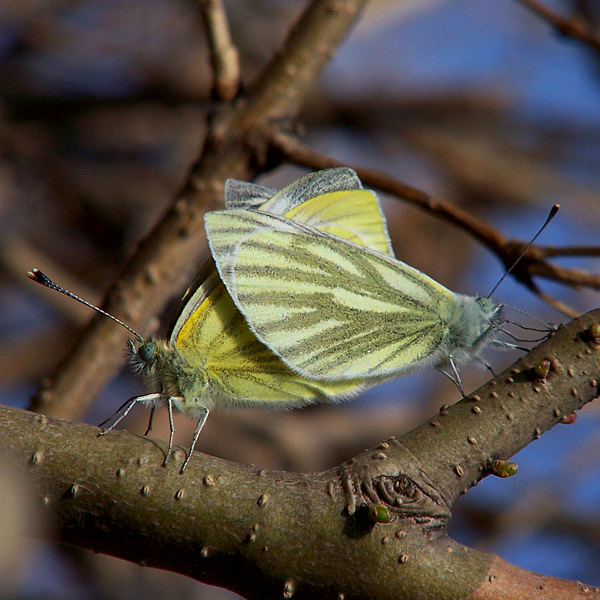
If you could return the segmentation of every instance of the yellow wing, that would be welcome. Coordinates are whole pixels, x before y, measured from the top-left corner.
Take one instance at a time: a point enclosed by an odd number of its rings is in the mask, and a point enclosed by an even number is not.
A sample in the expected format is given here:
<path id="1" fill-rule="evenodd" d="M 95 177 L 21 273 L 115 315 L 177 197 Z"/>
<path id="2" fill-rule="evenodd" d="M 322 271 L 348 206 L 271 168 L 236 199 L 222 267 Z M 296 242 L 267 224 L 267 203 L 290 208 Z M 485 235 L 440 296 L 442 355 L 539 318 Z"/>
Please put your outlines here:
<path id="1" fill-rule="evenodd" d="M 208 375 L 210 392 L 215 403 L 232 401 L 236 404 L 266 403 L 273 405 L 289 406 L 305 404 L 318 399 L 324 400 L 330 397 L 348 396 L 360 389 L 362 381 L 348 382 L 314 383 L 294 372 L 253 335 L 219 278 L 214 269 L 199 289 L 203 298 L 185 321 L 174 340 L 178 351 L 192 369 L 201 367 Z"/>

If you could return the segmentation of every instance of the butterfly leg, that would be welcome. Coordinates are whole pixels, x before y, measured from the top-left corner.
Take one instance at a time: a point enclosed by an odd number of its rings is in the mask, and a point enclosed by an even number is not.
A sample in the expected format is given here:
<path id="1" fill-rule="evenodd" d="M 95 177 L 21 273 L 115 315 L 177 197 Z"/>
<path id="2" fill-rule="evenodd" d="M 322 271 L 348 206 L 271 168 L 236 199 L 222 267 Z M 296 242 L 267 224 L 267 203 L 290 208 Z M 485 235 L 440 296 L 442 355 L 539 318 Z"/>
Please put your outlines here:
<path id="1" fill-rule="evenodd" d="M 202 429 L 207 419 L 210 412 L 208 408 L 202 407 L 204 412 L 198 421 L 194 432 L 188 455 L 181 469 L 181 474 L 183 474 L 192 455 L 199 436 Z"/>
<path id="2" fill-rule="evenodd" d="M 165 466 L 172 452 L 174 435 L 173 410 L 172 404 L 173 404 L 172 398 L 169 396 L 167 400 L 167 405 L 170 429 L 168 450 L 162 465 Z"/>
<path id="3" fill-rule="evenodd" d="M 494 340 L 490 345 L 497 348 L 501 350 L 512 350 L 514 349 L 525 352 L 529 352 L 530 349 L 520 345 L 502 340 Z M 527 341 L 532 342 L 543 341 L 534 339 L 532 340 L 522 340 L 514 336 L 510 336 L 519 341 Z M 509 333 L 503 330 L 501 330 L 505 333 Z"/>
<path id="4" fill-rule="evenodd" d="M 439 367 L 437 369 L 443 374 L 447 377 L 456 385 L 460 392 L 463 398 L 466 397 L 462 383 L 462 381 L 453 357 L 449 355 L 448 360 L 448 364 L 450 365 L 451 371 L 450 373 Z"/>
<path id="5" fill-rule="evenodd" d="M 153 424 L 154 415 L 155 415 L 156 406 L 154 405 L 151 410 L 148 425 L 146 430 L 144 434 L 145 437 L 149 435 L 149 434 L 152 430 Z"/>
<path id="6" fill-rule="evenodd" d="M 156 403 L 156 401 L 161 399 L 161 394 L 159 393 L 148 394 L 148 395 L 132 397 L 128 400 L 113 414 L 98 425 L 99 427 L 103 427 L 107 423 L 113 419 L 115 415 L 119 415 L 109 427 L 101 432 L 99 435 L 104 435 L 113 430 L 129 413 L 135 404 L 140 403 L 147 403 L 149 402 Z"/>
<path id="7" fill-rule="evenodd" d="M 491 373 L 493 377 L 496 377 L 497 375 L 490 364 L 484 359 L 480 357 L 475 357 L 476 360 L 482 365 Z"/>
<path id="8" fill-rule="evenodd" d="M 116 411 L 103 421 L 97 425 L 102 428 L 105 424 L 111 420 L 117 415 L 127 406 L 125 414 L 126 414 L 130 411 L 134 404 L 136 403 L 137 399 L 136 397 L 132 397 L 123 403 Z M 112 424 L 111 429 L 116 425 Z M 123 416 L 121 416 L 119 420 L 122 420 Z"/>

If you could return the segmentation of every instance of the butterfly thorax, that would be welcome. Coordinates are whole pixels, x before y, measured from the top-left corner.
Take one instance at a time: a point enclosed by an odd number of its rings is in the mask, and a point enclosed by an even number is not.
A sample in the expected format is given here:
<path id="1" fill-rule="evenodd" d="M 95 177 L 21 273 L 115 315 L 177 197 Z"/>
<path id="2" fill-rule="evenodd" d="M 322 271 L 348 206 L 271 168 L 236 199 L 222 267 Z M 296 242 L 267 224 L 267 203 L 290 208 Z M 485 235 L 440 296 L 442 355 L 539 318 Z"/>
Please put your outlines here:
<path id="1" fill-rule="evenodd" d="M 487 298 L 456 294 L 447 324 L 448 328 L 448 334 L 445 340 L 445 355 L 453 359 L 456 364 L 464 362 L 477 355 L 484 346 L 495 339 L 503 320 L 503 306 Z"/>
<path id="2" fill-rule="evenodd" d="M 130 362 L 134 371 L 141 374 L 149 391 L 159 391 L 173 398 L 182 398 L 186 405 L 196 399 L 203 397 L 208 384 L 205 370 L 191 367 L 174 347 L 164 340 L 157 338 L 152 338 L 148 340 L 130 340 Z"/>

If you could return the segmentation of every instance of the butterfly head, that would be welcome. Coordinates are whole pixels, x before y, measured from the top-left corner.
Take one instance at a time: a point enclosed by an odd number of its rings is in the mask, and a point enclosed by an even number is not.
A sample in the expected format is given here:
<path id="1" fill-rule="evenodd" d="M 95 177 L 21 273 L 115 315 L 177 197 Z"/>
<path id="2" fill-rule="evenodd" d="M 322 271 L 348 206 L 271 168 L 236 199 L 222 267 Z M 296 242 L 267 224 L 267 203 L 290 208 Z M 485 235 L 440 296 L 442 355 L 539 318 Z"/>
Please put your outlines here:
<path id="1" fill-rule="evenodd" d="M 167 370 L 170 370 L 169 365 L 179 362 L 175 352 L 171 346 L 163 340 L 156 338 L 151 338 L 147 340 L 141 338 L 137 339 L 130 339 L 128 351 L 129 357 L 129 361 L 134 372 L 144 375 L 150 375 Z"/>
<path id="2" fill-rule="evenodd" d="M 474 345 L 478 348 L 493 340 L 496 336 L 500 328 L 504 322 L 504 306 L 486 297 L 477 297 L 475 301 L 480 310 L 480 326 L 479 335 L 475 341 Z"/>
<path id="3" fill-rule="evenodd" d="M 157 347 L 156 342 L 152 339 L 147 341 L 142 339 L 130 339 L 128 353 L 133 372 L 147 375 L 151 374 L 155 371 L 157 362 Z"/>
<path id="4" fill-rule="evenodd" d="M 446 342 L 446 355 L 452 356 L 455 362 L 459 364 L 465 362 L 479 353 L 483 347 L 494 341 L 504 321 L 503 312 L 503 305 L 488 298 L 456 295 L 456 301 L 453 305 L 452 315 L 448 323 L 449 330 Z"/>
<path id="5" fill-rule="evenodd" d="M 175 352 L 167 342 L 157 338 L 151 338 L 147 340 L 141 338 L 137 339 L 130 339 L 128 351 L 129 357 L 129 361 L 133 371 L 144 376 L 151 376 L 157 373 L 161 373 L 172 370 L 171 366 L 178 362 Z"/>

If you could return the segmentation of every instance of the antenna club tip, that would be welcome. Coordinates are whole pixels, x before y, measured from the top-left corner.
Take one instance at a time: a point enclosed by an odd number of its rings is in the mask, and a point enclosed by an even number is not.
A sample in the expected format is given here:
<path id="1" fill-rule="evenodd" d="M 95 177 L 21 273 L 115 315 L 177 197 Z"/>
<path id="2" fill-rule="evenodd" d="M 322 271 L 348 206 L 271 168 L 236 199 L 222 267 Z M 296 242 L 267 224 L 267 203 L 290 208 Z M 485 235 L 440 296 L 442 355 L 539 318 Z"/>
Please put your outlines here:
<path id="1" fill-rule="evenodd" d="M 43 283 L 43 282 L 46 278 L 46 277 L 41 271 L 36 268 L 32 268 L 31 270 L 26 273 L 27 277 L 39 283 Z"/>
<path id="2" fill-rule="evenodd" d="M 560 207 L 561 206 L 557 203 L 553 205 L 551 209 L 550 214 L 552 217 L 559 211 Z"/>
<path id="3" fill-rule="evenodd" d="M 56 284 L 41 271 L 37 268 L 33 268 L 32 270 L 27 272 L 27 277 L 40 284 L 53 289 L 57 288 Z"/>

